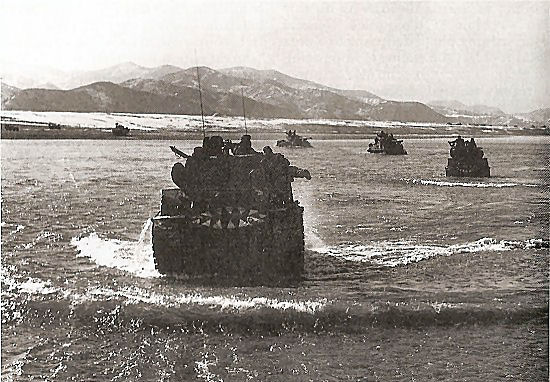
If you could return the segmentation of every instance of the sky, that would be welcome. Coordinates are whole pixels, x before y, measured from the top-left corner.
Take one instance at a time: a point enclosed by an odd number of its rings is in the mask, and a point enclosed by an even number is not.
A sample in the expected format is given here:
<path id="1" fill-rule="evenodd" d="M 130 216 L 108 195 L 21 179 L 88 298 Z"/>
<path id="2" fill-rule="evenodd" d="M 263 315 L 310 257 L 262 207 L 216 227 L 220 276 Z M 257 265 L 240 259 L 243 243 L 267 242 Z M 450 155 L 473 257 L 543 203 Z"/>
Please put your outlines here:
<path id="1" fill-rule="evenodd" d="M 128 61 L 148 67 L 171 64 L 185 68 L 199 64 L 216 69 L 235 66 L 247 66 L 259 69 L 274 69 L 293 76 L 340 88 L 367 90 L 387 99 L 427 102 L 434 100 L 458 100 L 469 105 L 484 104 L 498 107 L 507 112 L 523 112 L 550 106 L 550 1 L 346 1 L 277 1 L 273 0 L 253 1 L 222 0 L 218 1 L 120 0 L 0 0 L 0 65 L 3 73 L 30 74 L 51 69 L 70 71 L 98 69 Z"/>

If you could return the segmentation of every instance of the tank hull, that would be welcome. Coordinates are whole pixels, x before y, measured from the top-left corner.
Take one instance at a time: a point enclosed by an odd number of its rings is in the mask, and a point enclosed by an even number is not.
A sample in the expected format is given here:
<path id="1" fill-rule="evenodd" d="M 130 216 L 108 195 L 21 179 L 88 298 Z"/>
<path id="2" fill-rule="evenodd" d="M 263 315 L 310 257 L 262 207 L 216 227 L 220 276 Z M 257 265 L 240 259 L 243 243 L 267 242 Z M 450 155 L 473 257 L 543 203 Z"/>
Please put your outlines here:
<path id="1" fill-rule="evenodd" d="M 366 152 L 378 154 L 382 154 L 384 153 L 384 149 L 376 147 L 369 147 Z"/>
<path id="2" fill-rule="evenodd" d="M 283 208 L 268 210 L 262 212 L 235 207 L 222 207 L 205 213 L 197 214 L 186 208 L 178 210 L 181 203 L 181 190 L 163 190 L 161 214 L 153 219 L 153 229 L 152 233 L 154 257 L 157 270 L 162 274 L 192 278 L 208 278 L 237 279 L 241 281 L 275 281 L 300 279 L 303 272 L 304 256 L 303 208 L 295 202 Z M 168 215 L 179 212 L 179 215 Z"/>
<path id="3" fill-rule="evenodd" d="M 312 144 L 307 141 L 303 141 L 299 143 L 293 143 L 286 140 L 278 140 L 276 144 L 277 147 L 297 148 L 312 148 Z"/>
<path id="4" fill-rule="evenodd" d="M 366 152 L 378 154 L 395 155 L 407 155 L 407 153 L 403 148 L 395 149 L 385 149 L 374 147 L 369 147 Z"/>
<path id="5" fill-rule="evenodd" d="M 471 162 L 459 161 L 453 158 L 448 158 L 448 164 L 446 168 L 446 177 L 490 177 L 490 168 L 488 164 L 487 158 L 481 158 L 475 161 Z"/>
<path id="6" fill-rule="evenodd" d="M 129 129 L 119 129 L 113 128 L 111 131 L 114 136 L 128 136 L 129 134 Z"/>

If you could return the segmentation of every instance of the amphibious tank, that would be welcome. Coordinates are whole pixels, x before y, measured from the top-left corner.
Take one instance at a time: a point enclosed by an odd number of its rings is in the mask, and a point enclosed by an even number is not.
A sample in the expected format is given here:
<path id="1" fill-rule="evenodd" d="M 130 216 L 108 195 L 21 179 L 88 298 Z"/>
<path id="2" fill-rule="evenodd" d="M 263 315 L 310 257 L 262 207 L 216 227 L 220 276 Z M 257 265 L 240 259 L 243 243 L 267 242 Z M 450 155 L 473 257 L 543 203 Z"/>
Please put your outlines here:
<path id="1" fill-rule="evenodd" d="M 304 258 L 303 208 L 293 197 L 291 183 L 295 178 L 311 179 L 309 172 L 291 165 L 283 155 L 274 153 L 269 146 L 264 147 L 263 153 L 256 152 L 251 145 L 250 136 L 244 135 L 240 143 L 234 144 L 217 136 L 205 138 L 202 147 L 196 147 L 192 155 L 187 155 L 171 145 L 172 150 L 185 160 L 185 164 L 178 162 L 173 165 L 171 175 L 177 188 L 162 190 L 161 210 L 153 219 L 152 239 L 155 264 L 159 272 L 166 275 L 194 278 L 280 281 L 300 279 L 303 272 Z"/>
<path id="2" fill-rule="evenodd" d="M 123 124 L 116 123 L 114 128 L 111 130 L 113 135 L 118 136 L 126 136 L 129 134 L 130 130 L 130 129 L 122 125 Z"/>
<path id="3" fill-rule="evenodd" d="M 277 141 L 276 146 L 280 147 L 303 148 L 312 148 L 312 144 L 307 140 L 311 138 L 305 138 L 297 134 L 296 135 L 296 131 L 290 130 L 286 132 L 286 139 L 280 140 Z"/>
<path id="4" fill-rule="evenodd" d="M 446 177 L 490 177 L 490 168 L 488 164 L 487 158 L 484 158 L 484 153 L 481 147 L 478 147 L 472 137 L 470 141 L 466 141 L 459 135 L 456 140 L 449 142 L 450 148 L 450 156 L 446 169 Z"/>
<path id="5" fill-rule="evenodd" d="M 403 147 L 402 140 L 398 140 L 394 138 L 392 133 L 388 134 L 382 131 L 375 137 L 374 143 L 370 143 L 367 151 L 370 153 L 378 153 L 392 155 L 407 155 L 407 153 Z"/>

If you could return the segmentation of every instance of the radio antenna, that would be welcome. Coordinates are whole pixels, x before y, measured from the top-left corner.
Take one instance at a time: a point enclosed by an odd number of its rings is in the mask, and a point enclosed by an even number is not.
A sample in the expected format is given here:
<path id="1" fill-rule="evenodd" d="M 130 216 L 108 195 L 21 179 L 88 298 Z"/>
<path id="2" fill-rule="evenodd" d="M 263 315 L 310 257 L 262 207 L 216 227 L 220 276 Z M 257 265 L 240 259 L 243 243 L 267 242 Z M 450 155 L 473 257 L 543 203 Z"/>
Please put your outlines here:
<path id="1" fill-rule="evenodd" d="M 199 68 L 197 64 L 196 68 L 197 78 L 199 93 L 200 106 L 201 114 L 202 125 L 203 137 L 204 138 L 206 137 L 205 130 L 204 114 L 203 109 L 202 94 L 200 82 Z"/>
<path id="2" fill-rule="evenodd" d="M 246 134 L 248 135 L 247 128 L 246 120 L 245 105 L 244 97 L 243 86 L 244 86 L 241 82 L 241 95 L 242 99 L 243 117 L 244 121 L 245 133 Z"/>

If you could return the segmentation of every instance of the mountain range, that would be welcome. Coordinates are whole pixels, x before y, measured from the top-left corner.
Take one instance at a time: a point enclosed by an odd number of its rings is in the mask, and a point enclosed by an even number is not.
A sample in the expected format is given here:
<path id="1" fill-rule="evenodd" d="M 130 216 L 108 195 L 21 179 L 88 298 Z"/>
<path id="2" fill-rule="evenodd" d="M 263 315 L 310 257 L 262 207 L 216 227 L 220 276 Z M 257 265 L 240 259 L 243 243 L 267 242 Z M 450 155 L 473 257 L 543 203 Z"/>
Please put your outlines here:
<path id="1" fill-rule="evenodd" d="M 338 89 L 310 81 L 296 78 L 274 70 L 261 70 L 245 67 L 236 67 L 217 70 L 200 66 L 199 71 L 202 93 L 203 108 L 206 115 L 240 116 L 243 112 L 243 101 L 247 116 L 261 118 L 359 119 L 374 120 L 390 120 L 408 122 L 476 122 L 492 124 L 525 124 L 529 122 L 546 122 L 544 109 L 537 112 L 534 120 L 529 114 L 510 116 L 497 108 L 480 105 L 468 106 L 456 101 L 434 101 L 427 105 L 419 102 L 402 102 L 386 100 L 368 91 Z M 185 69 L 170 65 L 149 68 L 130 63 L 125 63 L 100 70 L 52 76 L 40 79 L 41 87 L 23 89 L 3 84 L 1 101 L 3 110 L 150 113 L 175 114 L 200 114 L 200 103 L 196 67 Z"/>

